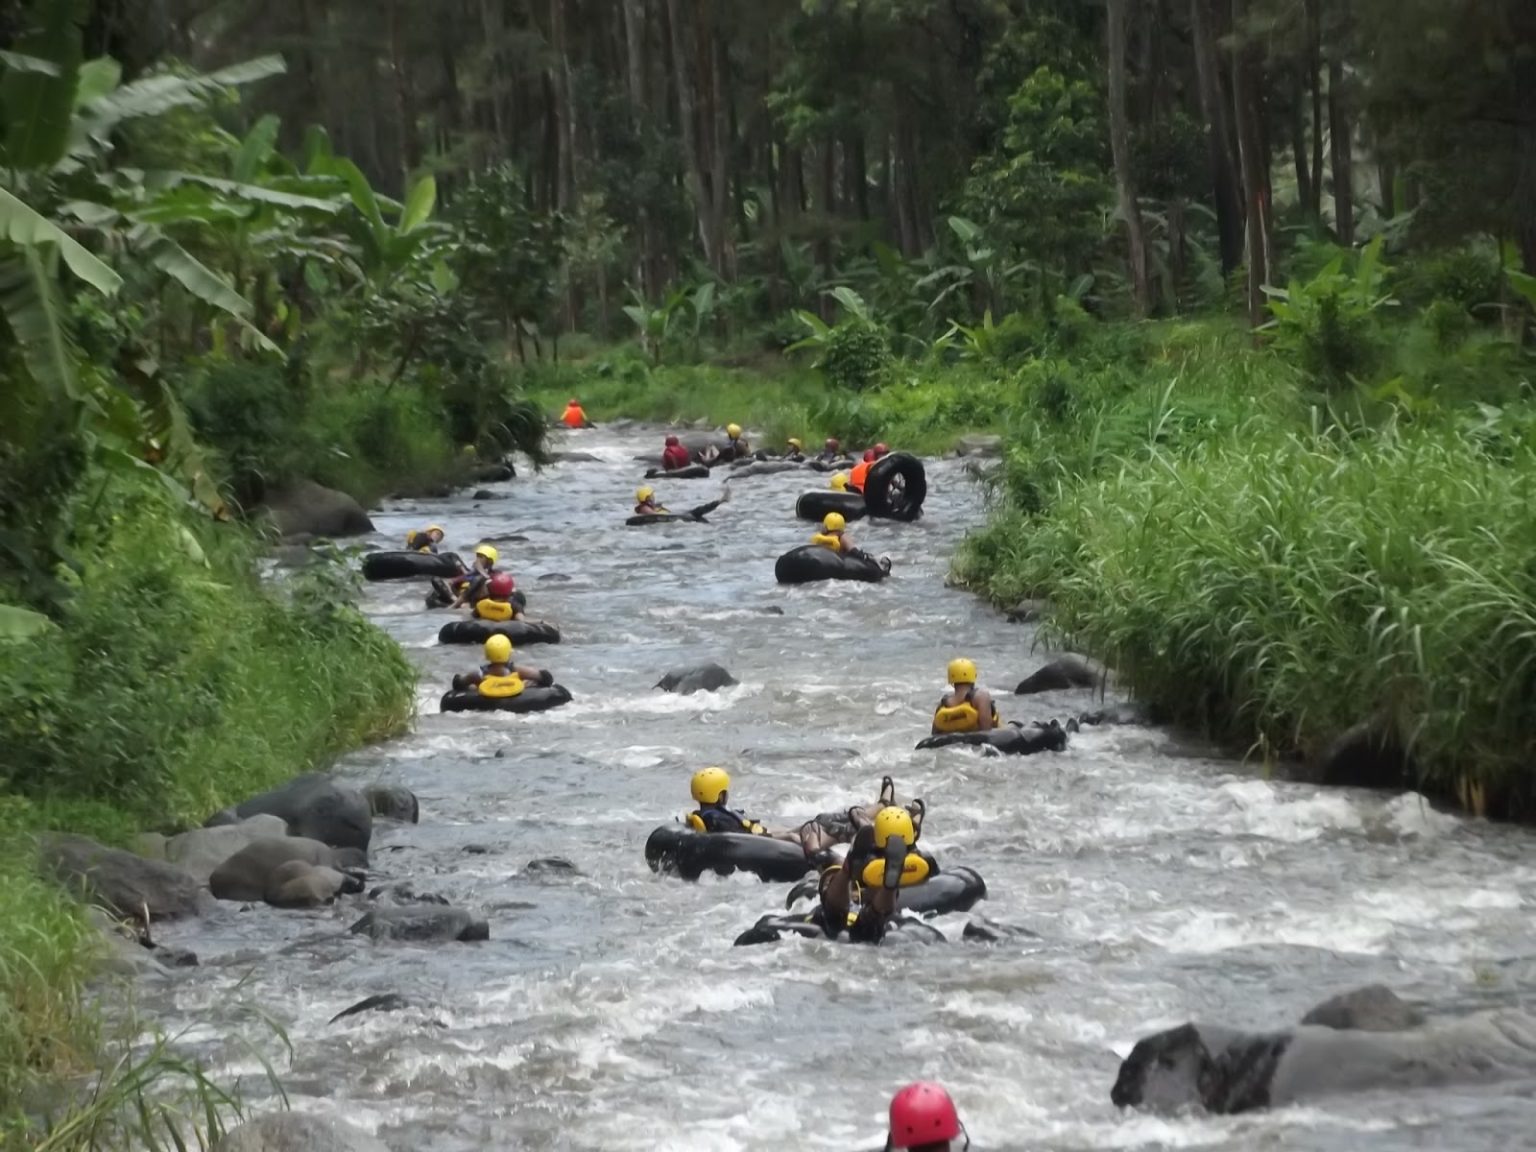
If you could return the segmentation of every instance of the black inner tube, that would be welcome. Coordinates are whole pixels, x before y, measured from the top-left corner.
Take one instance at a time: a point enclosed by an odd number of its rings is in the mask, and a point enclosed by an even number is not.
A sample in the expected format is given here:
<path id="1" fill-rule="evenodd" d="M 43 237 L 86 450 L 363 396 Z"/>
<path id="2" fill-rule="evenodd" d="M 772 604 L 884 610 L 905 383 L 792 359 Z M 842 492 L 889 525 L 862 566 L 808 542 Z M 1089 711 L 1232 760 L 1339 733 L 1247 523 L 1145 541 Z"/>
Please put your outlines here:
<path id="1" fill-rule="evenodd" d="M 918 458 L 907 453 L 891 453 L 873 464 L 866 475 L 863 496 L 871 516 L 906 521 L 919 519 L 927 493 L 926 471 Z"/>
<path id="2" fill-rule="evenodd" d="M 796 517 L 820 524 L 828 513 L 836 512 L 844 516 L 845 520 L 854 521 L 867 516 L 867 508 L 863 497 L 855 492 L 842 492 L 830 489 L 824 489 L 801 494 L 796 503 Z"/>
<path id="3" fill-rule="evenodd" d="M 517 696 L 500 698 L 484 696 L 476 689 L 451 690 L 442 696 L 439 707 L 442 712 L 485 711 L 500 711 L 516 713 L 539 712 L 564 705 L 572 700 L 570 692 L 563 686 L 557 684 L 549 687 L 529 685 Z"/>
<path id="4" fill-rule="evenodd" d="M 809 544 L 795 548 L 779 557 L 775 566 L 775 577 L 779 584 L 802 584 L 826 580 L 847 580 L 863 582 L 880 582 L 887 574 L 874 560 L 842 555 L 825 546 Z"/>
<path id="5" fill-rule="evenodd" d="M 730 833 L 703 834 L 678 825 L 664 825 L 652 831 L 645 848 L 646 859 L 653 871 L 673 873 L 687 880 L 694 880 L 704 873 L 712 871 L 724 876 L 736 871 L 751 872 L 764 881 L 785 882 L 797 880 L 814 867 L 798 845 L 764 836 Z"/>

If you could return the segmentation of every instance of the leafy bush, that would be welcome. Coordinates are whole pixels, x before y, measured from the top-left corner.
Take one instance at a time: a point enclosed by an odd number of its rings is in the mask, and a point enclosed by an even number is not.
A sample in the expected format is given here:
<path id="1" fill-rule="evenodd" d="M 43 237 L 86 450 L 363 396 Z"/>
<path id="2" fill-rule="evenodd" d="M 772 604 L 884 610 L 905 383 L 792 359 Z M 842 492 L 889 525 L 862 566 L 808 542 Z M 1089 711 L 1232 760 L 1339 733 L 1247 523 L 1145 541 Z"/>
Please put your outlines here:
<path id="1" fill-rule="evenodd" d="M 1347 266 L 1347 253 L 1336 255 L 1317 275 L 1306 281 L 1292 280 L 1287 289 L 1271 289 L 1270 310 L 1274 317 L 1269 327 L 1274 331 L 1276 348 L 1291 356 L 1314 386 L 1326 394 L 1334 394 L 1360 383 L 1369 383 L 1373 371 L 1382 361 L 1386 346 L 1379 326 L 1382 312 L 1397 302 L 1382 290 L 1386 270 L 1380 263 L 1381 242 L 1379 237 L 1361 253 L 1352 271 Z"/>
<path id="2" fill-rule="evenodd" d="M 850 391 L 862 391 L 880 382 L 891 363 L 891 355 L 885 335 L 875 324 L 859 318 L 851 318 L 833 327 L 827 337 L 817 365 L 836 389 Z"/>
<path id="3" fill-rule="evenodd" d="M 287 596 L 263 588 L 251 573 L 253 545 L 236 525 L 191 525 L 163 489 L 116 481 L 104 487 L 81 536 L 79 583 L 56 628 L 33 639 L 0 645 L 0 788 L 34 800 L 51 823 L 66 814 L 77 827 L 95 804 L 91 830 L 111 834 L 129 820 L 155 825 L 197 823 L 211 811 L 317 764 L 337 751 L 397 730 L 410 718 L 414 672 L 396 646 L 348 604 L 344 586 L 311 587 L 315 576 L 294 578 Z"/>
<path id="4" fill-rule="evenodd" d="M 1497 302 L 1502 295 L 1503 271 L 1496 251 L 1490 248 L 1468 247 L 1408 260 L 1393 274 L 1390 281 L 1394 293 L 1408 305 L 1428 309 L 1437 302 L 1442 301 L 1458 306 L 1462 312 L 1476 314 L 1481 306 Z"/>

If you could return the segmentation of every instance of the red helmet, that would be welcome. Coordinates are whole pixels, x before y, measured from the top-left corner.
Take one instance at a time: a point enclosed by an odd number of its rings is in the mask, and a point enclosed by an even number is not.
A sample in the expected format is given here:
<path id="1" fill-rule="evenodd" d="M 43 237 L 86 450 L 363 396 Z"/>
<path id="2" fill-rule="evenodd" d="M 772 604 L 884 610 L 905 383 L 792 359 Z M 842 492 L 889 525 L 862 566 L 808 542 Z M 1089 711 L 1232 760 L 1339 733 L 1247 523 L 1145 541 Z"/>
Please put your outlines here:
<path id="1" fill-rule="evenodd" d="M 873 462 L 876 457 L 873 449 L 867 449 L 864 453 L 862 459 L 865 463 Z"/>
<path id="2" fill-rule="evenodd" d="M 491 578 L 488 585 L 490 594 L 494 597 L 501 598 L 506 598 L 511 596 L 514 590 L 514 580 L 510 574 L 503 572 L 497 572 Z"/>
<path id="3" fill-rule="evenodd" d="M 578 399 L 573 397 L 569 400 L 568 405 L 574 407 L 579 407 L 580 405 Z"/>
<path id="4" fill-rule="evenodd" d="M 679 446 L 679 438 L 675 435 L 668 435 L 665 440 L 665 446 Z"/>
<path id="5" fill-rule="evenodd" d="M 890 450 L 886 444 L 882 442 L 876 444 L 872 450 L 876 460 L 888 454 Z"/>
<path id="6" fill-rule="evenodd" d="M 839 440 L 835 437 L 828 437 L 825 442 L 825 447 L 830 450 L 837 450 L 840 446 Z"/>
<path id="7" fill-rule="evenodd" d="M 908 1149 L 955 1139 L 963 1132 L 953 1101 L 942 1086 L 934 1082 L 916 1082 L 901 1089 L 893 1098 L 890 1105 L 890 1148 L 895 1149 Z"/>

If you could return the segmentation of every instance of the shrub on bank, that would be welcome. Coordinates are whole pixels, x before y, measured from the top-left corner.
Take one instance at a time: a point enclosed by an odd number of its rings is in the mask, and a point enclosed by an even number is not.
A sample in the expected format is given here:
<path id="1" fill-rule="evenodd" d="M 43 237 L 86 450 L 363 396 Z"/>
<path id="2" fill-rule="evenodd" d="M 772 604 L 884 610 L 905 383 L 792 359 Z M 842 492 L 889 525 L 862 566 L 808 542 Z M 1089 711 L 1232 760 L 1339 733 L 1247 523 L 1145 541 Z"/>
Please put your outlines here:
<path id="1" fill-rule="evenodd" d="M 997 526 L 972 559 L 1009 573 L 993 592 L 1044 594 L 1054 604 L 1053 630 L 1111 663 L 1137 695 L 1225 739 L 1260 741 L 1271 750 L 1315 753 L 1345 728 L 1379 714 L 1415 753 L 1428 787 L 1452 795 L 1463 773 L 1485 785 L 1489 795 L 1527 806 L 1536 793 L 1529 775 L 1536 753 L 1536 533 L 1529 511 L 1536 496 L 1536 454 L 1527 449 L 1503 463 L 1455 431 L 1415 430 L 1362 442 L 1290 435 L 1265 441 L 1250 434 L 1174 453 L 1162 451 L 1062 493 L 1048 518 Z"/>

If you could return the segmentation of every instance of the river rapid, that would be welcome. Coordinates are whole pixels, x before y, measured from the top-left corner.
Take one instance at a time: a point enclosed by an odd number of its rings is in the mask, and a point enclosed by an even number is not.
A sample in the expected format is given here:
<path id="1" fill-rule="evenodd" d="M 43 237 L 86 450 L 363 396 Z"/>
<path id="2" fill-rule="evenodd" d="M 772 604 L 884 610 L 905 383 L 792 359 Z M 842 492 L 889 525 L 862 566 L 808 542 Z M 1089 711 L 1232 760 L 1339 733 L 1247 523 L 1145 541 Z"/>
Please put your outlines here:
<path id="1" fill-rule="evenodd" d="M 144 1011 L 262 1108 L 271 1104 L 259 1057 L 273 1058 L 293 1107 L 344 1116 L 398 1149 L 854 1150 L 880 1146 L 888 1097 L 908 1079 L 938 1078 L 953 1092 L 977 1149 L 1499 1149 L 1529 1145 L 1536 1103 L 1523 1089 L 1359 1096 L 1236 1118 L 1123 1115 L 1108 1100 L 1119 1060 L 1138 1036 L 1194 1018 L 1258 1029 L 1288 1025 L 1323 997 L 1374 980 L 1440 1008 L 1511 1003 L 1532 978 L 1533 833 L 1437 814 L 1415 798 L 1289 785 L 1160 730 L 1129 726 L 1083 730 L 1064 753 L 1002 760 L 959 750 L 917 752 L 952 656 L 974 657 L 1007 719 L 1064 717 L 1094 706 L 1090 691 L 1015 698 L 1007 692 L 1044 660 L 1032 633 L 943 581 L 956 542 L 984 518 L 983 498 L 956 460 L 930 463 L 926 516 L 916 524 L 854 523 L 855 542 L 896 565 L 887 583 L 777 587 L 772 562 L 812 531 L 791 514 L 797 493 L 826 480 L 802 473 L 742 479 L 710 523 L 624 528 L 642 466 L 632 456 L 660 446 L 660 431 L 633 428 L 560 434 L 560 448 L 597 455 L 492 487 L 497 498 L 392 503 L 376 516 L 378 546 L 394 547 L 407 529 L 438 521 L 465 555 L 482 536 L 525 535 L 500 553 L 530 599 L 529 617 L 559 623 L 564 643 L 520 649 L 519 660 L 552 669 L 576 702 L 539 716 L 438 714 L 437 700 L 452 674 L 478 664 L 478 650 L 435 644 L 447 613 L 422 610 L 422 584 L 370 585 L 364 607 L 421 666 L 416 730 L 343 761 L 347 778 L 407 785 L 421 798 L 419 826 L 376 825 L 371 886 L 401 880 L 486 914 L 492 939 L 481 944 L 405 945 L 340 935 L 363 911 L 361 897 L 311 914 L 224 905 L 208 920 L 161 931 L 203 963 L 143 992 Z M 689 775 L 711 763 L 732 773 L 732 804 L 773 826 L 791 827 L 820 811 L 871 801 L 884 773 L 929 803 L 922 839 L 943 864 L 976 867 L 990 891 L 974 912 L 1037 932 L 1037 939 L 989 945 L 960 940 L 966 914 L 938 919 L 949 944 L 873 948 L 804 940 L 733 949 L 735 936 L 782 903 L 786 888 L 741 876 L 689 884 L 651 874 L 641 852 L 648 832 L 689 809 Z M 670 696 L 651 687 L 668 668 L 715 659 L 742 682 L 717 694 Z M 674 509 L 716 498 L 714 479 L 656 484 Z M 360 998 L 400 992 L 410 1007 L 326 1022 Z M 527 862 L 557 855 L 575 863 L 578 875 L 527 873 Z M 287 1031 L 291 1061 L 259 1013 Z"/>

